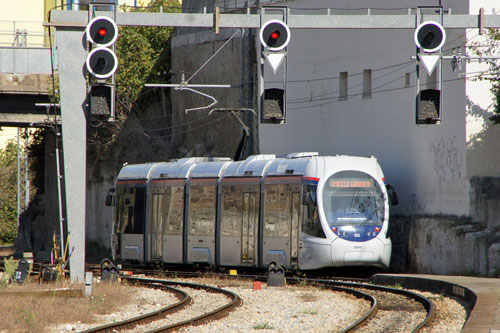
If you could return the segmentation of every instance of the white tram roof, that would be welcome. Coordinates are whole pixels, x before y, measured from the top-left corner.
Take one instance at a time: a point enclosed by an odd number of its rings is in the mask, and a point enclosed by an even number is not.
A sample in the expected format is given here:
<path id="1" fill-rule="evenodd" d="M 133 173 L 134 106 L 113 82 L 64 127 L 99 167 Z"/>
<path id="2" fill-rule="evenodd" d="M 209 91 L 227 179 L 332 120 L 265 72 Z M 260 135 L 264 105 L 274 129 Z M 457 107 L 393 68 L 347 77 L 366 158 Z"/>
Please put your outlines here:
<path id="1" fill-rule="evenodd" d="M 118 175 L 117 180 L 129 180 L 148 179 L 151 171 L 157 163 L 145 163 L 143 164 L 136 164 L 124 165 L 120 171 Z"/>
<path id="2" fill-rule="evenodd" d="M 253 155 L 242 161 L 235 162 L 230 164 L 227 168 L 224 173 L 224 177 L 262 177 L 267 169 L 268 166 L 273 159 L 274 161 L 277 155 L 271 154 L 265 155 Z"/>
<path id="3" fill-rule="evenodd" d="M 184 158 L 170 162 L 136 164 L 132 165 L 125 165 L 120 172 L 117 180 L 157 179 L 166 178 L 182 179 L 193 178 L 250 177 L 278 176 L 293 175 L 302 175 L 306 174 L 306 169 L 309 163 L 314 162 L 309 166 L 316 170 L 317 168 L 324 169 L 324 162 L 318 165 L 319 160 L 331 159 L 335 161 L 334 165 L 340 168 L 345 168 L 363 165 L 362 169 L 373 168 L 377 163 L 376 159 L 372 156 L 371 158 L 340 155 L 334 156 L 318 156 L 318 153 L 310 152 L 304 153 L 293 153 L 284 158 L 276 158 L 274 154 L 253 155 L 242 161 L 233 162 L 231 158 L 211 157 L 194 157 Z M 370 158 L 373 162 L 366 164 Z"/>
<path id="4" fill-rule="evenodd" d="M 294 153 L 289 155 L 285 158 L 280 158 L 273 161 L 270 165 L 266 173 L 267 176 L 298 175 L 304 175 L 307 166 L 311 159 L 316 157 L 318 153 Z"/>
<path id="5" fill-rule="evenodd" d="M 229 158 L 225 158 L 217 161 L 203 162 L 196 164 L 192 170 L 191 175 L 190 173 L 190 178 L 219 178 L 227 167 L 233 160 Z"/>
<path id="6" fill-rule="evenodd" d="M 157 167 L 153 170 L 152 175 L 152 179 L 158 179 L 162 178 L 177 179 L 181 178 L 184 179 L 188 178 L 195 165 L 199 163 L 211 161 L 227 161 L 231 159 L 225 158 L 220 158 L 198 157 L 190 157 L 188 158 L 184 158 L 170 162 L 159 163 Z"/>

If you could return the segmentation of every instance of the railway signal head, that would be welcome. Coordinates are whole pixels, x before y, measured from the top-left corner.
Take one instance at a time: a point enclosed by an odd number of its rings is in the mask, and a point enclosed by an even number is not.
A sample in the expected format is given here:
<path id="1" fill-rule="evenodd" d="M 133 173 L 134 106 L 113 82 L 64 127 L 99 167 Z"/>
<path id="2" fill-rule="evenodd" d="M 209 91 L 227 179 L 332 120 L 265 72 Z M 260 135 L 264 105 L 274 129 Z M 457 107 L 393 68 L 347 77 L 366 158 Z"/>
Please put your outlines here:
<path id="1" fill-rule="evenodd" d="M 118 61 L 116 56 L 114 52 L 110 49 L 103 47 L 98 47 L 90 52 L 87 57 L 86 62 L 86 67 L 90 74 L 99 79 L 104 79 L 109 77 L 113 75 L 117 69 Z"/>
<path id="2" fill-rule="evenodd" d="M 118 29 L 116 23 L 111 19 L 107 17 L 103 16 L 98 16 L 91 20 L 87 26 L 86 31 L 87 40 L 93 44 L 105 47 L 109 46 L 115 42 L 118 36 Z"/>
<path id="3" fill-rule="evenodd" d="M 446 39 L 446 33 L 442 25 L 436 22 L 431 21 L 427 21 L 420 24 L 415 31 L 414 35 L 414 39 L 416 46 L 426 53 L 429 53 L 437 51 L 442 47 Z"/>
<path id="4" fill-rule="evenodd" d="M 283 49 L 288 45 L 290 38 L 290 30 L 288 26 L 283 22 L 279 20 L 270 20 L 263 25 L 260 30 L 260 40 L 262 44 L 267 50 L 272 51 L 279 51 Z"/>

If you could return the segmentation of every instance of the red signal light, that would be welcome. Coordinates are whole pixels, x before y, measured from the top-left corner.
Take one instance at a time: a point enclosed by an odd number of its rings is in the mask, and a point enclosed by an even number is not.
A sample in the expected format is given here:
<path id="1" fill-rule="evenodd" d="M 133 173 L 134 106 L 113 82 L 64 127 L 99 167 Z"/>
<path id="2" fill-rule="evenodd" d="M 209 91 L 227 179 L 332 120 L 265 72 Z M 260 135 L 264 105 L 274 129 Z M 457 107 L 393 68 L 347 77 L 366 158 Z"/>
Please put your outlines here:
<path id="1" fill-rule="evenodd" d="M 272 52 L 279 51 L 283 50 L 287 46 L 290 39 L 290 31 L 287 25 L 283 21 L 277 20 L 270 20 L 261 26 L 259 35 L 261 43 L 267 50 Z"/>
<path id="2" fill-rule="evenodd" d="M 104 37 L 107 33 L 107 29 L 103 27 L 101 27 L 100 29 L 99 27 L 98 34 L 99 36 Z"/>
<path id="3" fill-rule="evenodd" d="M 95 45 L 99 47 L 110 47 L 116 40 L 118 36 L 118 28 L 115 22 L 111 18 L 104 16 L 98 16 L 93 19 L 87 24 L 86 31 L 87 42 L 88 41 Z"/>

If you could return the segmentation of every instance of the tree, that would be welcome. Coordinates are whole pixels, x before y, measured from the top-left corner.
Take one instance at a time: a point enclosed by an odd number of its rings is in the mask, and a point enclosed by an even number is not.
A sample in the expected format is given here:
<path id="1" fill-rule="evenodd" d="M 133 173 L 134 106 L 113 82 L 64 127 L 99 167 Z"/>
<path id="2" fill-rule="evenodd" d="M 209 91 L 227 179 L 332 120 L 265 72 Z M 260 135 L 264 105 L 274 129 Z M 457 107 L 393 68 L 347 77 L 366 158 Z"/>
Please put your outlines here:
<path id="1" fill-rule="evenodd" d="M 119 93 L 126 94 L 130 99 L 135 101 L 140 98 L 140 93 L 143 89 L 145 83 L 156 82 L 169 73 L 170 67 L 170 37 L 175 29 L 166 27 L 122 26 L 119 30 L 119 38 L 117 44 L 117 54 L 119 61 L 119 69 L 117 72 L 117 86 Z M 158 8 L 161 7 L 163 12 L 179 12 L 179 2 L 176 0 L 157 0 L 152 2 L 151 6 L 144 8 L 139 8 L 134 11 L 145 12 L 158 12 Z"/>
<path id="2" fill-rule="evenodd" d="M 0 151 L 0 224 L 0 243 L 6 244 L 13 243 L 17 235 L 17 147 L 13 141 L 9 141 L 5 148 Z"/>
<path id="3" fill-rule="evenodd" d="M 491 88 L 490 90 L 493 96 L 494 101 L 492 106 L 494 115 L 488 118 L 495 124 L 500 124 L 500 76 L 497 74 L 500 73 L 500 63 L 497 61 L 490 61 L 490 69 L 489 73 L 485 73 L 478 76 L 478 80 L 488 80 L 491 84 Z M 478 56 L 499 56 L 500 29 L 487 29 L 487 42 L 484 46 L 478 42 L 472 42 L 470 47 Z"/>

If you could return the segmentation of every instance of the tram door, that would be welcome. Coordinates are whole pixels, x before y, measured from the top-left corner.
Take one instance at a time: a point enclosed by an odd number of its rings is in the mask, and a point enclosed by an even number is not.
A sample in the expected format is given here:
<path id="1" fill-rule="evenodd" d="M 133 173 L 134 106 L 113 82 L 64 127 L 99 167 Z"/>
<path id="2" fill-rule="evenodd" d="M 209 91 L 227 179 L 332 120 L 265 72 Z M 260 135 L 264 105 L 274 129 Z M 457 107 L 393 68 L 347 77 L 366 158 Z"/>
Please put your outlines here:
<path id="1" fill-rule="evenodd" d="M 151 181 L 150 211 L 148 219 L 148 247 L 149 251 L 147 254 L 152 261 L 160 261 L 168 263 L 182 263 L 183 259 L 183 232 L 184 206 L 184 179 L 164 179 Z"/>
<path id="2" fill-rule="evenodd" d="M 115 235 L 113 241 L 115 244 L 115 257 L 125 260 L 131 260 L 144 261 L 145 257 L 144 245 L 145 241 L 144 235 L 145 233 L 145 206 L 146 192 L 145 187 L 128 184 L 124 185 L 117 183 L 117 194 L 116 213 L 117 215 L 114 229 Z M 142 185 L 144 181 L 139 184 Z"/>
<path id="3" fill-rule="evenodd" d="M 295 179 L 288 179 L 294 182 L 290 184 L 283 184 L 278 177 L 266 179 L 264 199 L 263 262 L 264 265 L 268 265 L 272 261 L 278 261 L 277 263 L 283 265 L 287 268 L 297 266 L 298 262 L 299 232 L 300 225 L 299 221 L 300 207 L 300 189 L 301 185 L 295 183 Z"/>
<path id="4" fill-rule="evenodd" d="M 189 189 L 188 226 L 187 239 L 187 263 L 198 263 L 215 264 L 215 240 L 216 218 L 217 179 L 192 179 Z"/>
<path id="5" fill-rule="evenodd" d="M 257 229 L 258 215 L 258 208 L 257 193 L 243 193 L 243 204 L 242 227 L 241 252 L 241 263 L 254 264 L 256 259 L 255 257 L 256 249 L 255 249 Z"/>
<path id="6" fill-rule="evenodd" d="M 256 266 L 257 262 L 259 209 L 260 201 L 260 191 L 259 178 L 255 179 L 223 179 L 221 202 L 219 252 L 219 263 L 223 266 Z"/>
<path id="7" fill-rule="evenodd" d="M 152 206 L 150 224 L 151 260 L 159 260 L 162 258 L 163 248 L 163 227 L 164 223 L 163 219 L 164 215 L 164 205 L 165 193 L 153 193 L 152 198 Z"/>

